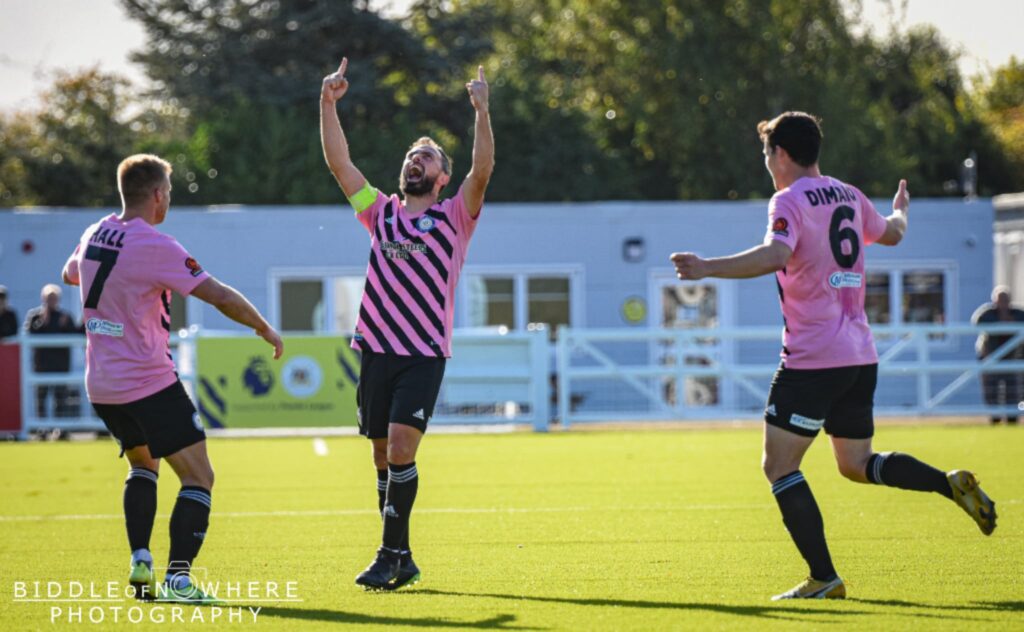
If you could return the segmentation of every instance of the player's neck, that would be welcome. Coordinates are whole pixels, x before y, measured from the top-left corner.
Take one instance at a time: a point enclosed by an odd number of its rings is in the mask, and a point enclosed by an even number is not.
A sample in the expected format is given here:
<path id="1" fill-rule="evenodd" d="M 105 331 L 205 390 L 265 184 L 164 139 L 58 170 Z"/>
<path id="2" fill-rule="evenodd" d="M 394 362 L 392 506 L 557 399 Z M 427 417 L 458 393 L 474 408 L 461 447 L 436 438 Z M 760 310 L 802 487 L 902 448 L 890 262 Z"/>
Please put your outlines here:
<path id="1" fill-rule="evenodd" d="M 144 209 L 125 206 L 122 210 L 118 217 L 121 220 L 126 222 L 136 218 L 140 218 L 147 223 L 151 225 L 156 225 L 156 212 L 154 208 Z"/>
<path id="2" fill-rule="evenodd" d="M 417 216 L 433 206 L 437 203 L 437 195 L 432 194 L 421 196 L 406 196 L 404 200 L 404 206 L 408 215 Z"/>
<path id="3" fill-rule="evenodd" d="M 816 163 L 807 167 L 796 167 L 790 172 L 784 175 L 781 179 L 779 190 L 790 187 L 801 178 L 814 178 L 821 177 L 819 166 Z"/>

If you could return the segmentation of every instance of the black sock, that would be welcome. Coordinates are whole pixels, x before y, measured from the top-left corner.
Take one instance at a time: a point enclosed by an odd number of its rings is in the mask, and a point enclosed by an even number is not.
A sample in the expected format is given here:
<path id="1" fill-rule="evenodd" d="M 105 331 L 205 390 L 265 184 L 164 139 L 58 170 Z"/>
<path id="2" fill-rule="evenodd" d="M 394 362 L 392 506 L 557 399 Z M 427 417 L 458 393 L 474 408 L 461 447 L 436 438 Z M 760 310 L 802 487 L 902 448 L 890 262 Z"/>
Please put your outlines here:
<path id="1" fill-rule="evenodd" d="M 896 452 L 874 453 L 869 459 L 866 469 L 866 476 L 872 483 L 891 486 L 907 490 L 931 492 L 936 492 L 952 500 L 953 494 L 945 473 L 906 454 Z"/>
<path id="2" fill-rule="evenodd" d="M 210 491 L 197 486 L 183 486 L 180 491 L 170 519 L 170 554 L 167 574 L 171 576 L 177 573 L 188 572 L 202 545 L 208 526 L 211 502 Z"/>
<path id="3" fill-rule="evenodd" d="M 157 486 L 158 474 L 146 468 L 138 467 L 132 467 L 125 482 L 123 498 L 123 503 L 128 540 L 132 552 L 142 549 L 150 549 L 150 539 L 153 527 L 157 505 Z"/>
<path id="4" fill-rule="evenodd" d="M 385 548 L 398 552 L 406 550 L 402 545 L 407 546 L 408 538 L 409 517 L 414 503 L 418 487 L 418 475 L 415 463 L 401 465 L 389 464 L 389 476 L 385 504 L 383 512 L 383 536 L 382 543 Z"/>
<path id="5" fill-rule="evenodd" d="M 798 549 L 810 568 L 811 577 L 820 581 L 832 581 L 837 575 L 830 556 L 825 538 L 822 516 L 811 491 L 801 472 L 798 470 L 780 478 L 772 484 L 772 490 L 781 511 L 784 523 Z"/>

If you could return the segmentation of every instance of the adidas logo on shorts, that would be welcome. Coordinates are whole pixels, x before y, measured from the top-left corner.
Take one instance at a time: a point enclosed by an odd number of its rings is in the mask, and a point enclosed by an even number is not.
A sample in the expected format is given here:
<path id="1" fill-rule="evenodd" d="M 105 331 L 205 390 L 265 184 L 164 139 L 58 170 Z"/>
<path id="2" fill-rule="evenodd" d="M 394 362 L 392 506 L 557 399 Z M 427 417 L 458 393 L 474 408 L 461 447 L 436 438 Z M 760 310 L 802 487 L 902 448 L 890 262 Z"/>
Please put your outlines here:
<path id="1" fill-rule="evenodd" d="M 412 414 L 413 417 L 421 420 L 425 420 L 425 414 L 423 409 L 419 409 L 419 410 Z"/>

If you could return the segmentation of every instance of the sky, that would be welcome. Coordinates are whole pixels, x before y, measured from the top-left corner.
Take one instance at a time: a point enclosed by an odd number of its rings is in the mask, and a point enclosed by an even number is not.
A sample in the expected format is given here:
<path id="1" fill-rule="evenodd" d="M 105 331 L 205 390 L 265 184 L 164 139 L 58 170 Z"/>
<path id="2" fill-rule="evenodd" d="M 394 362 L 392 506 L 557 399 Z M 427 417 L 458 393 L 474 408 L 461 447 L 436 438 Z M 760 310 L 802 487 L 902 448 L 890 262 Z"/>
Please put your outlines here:
<path id="1" fill-rule="evenodd" d="M 98 65 L 102 70 L 116 72 L 144 84 L 144 73 L 129 61 L 130 52 L 143 46 L 146 36 L 141 28 L 127 17 L 116 0 L 0 0 L 0 112 L 35 108 L 37 94 L 51 83 L 49 79 L 55 69 L 77 69 Z M 1024 22 L 1024 0 L 862 0 L 865 19 L 875 32 L 886 33 L 891 16 L 886 7 L 896 6 L 902 29 L 925 22 L 935 25 L 946 39 L 963 50 L 962 70 L 969 76 L 990 70 L 1007 62 L 1012 54 L 1024 60 L 1024 39 L 1019 32 Z M 401 13 L 412 0 L 371 0 L 371 4 L 393 15 Z"/>

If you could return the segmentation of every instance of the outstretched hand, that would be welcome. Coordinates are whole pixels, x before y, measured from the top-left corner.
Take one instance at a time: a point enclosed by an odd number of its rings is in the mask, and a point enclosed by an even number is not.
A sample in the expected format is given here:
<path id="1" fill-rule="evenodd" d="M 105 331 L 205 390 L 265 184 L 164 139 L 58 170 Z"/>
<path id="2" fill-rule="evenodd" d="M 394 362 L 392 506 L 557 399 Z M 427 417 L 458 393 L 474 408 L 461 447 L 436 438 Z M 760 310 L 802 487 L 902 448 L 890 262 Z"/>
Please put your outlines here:
<path id="1" fill-rule="evenodd" d="M 704 259 L 693 253 L 687 252 L 679 252 L 670 255 L 670 259 L 674 264 L 677 276 L 681 280 L 697 280 L 705 278 L 708 274 L 707 268 Z"/>
<path id="2" fill-rule="evenodd" d="M 257 335 L 264 339 L 267 343 L 274 347 L 274 354 L 273 358 L 276 360 L 282 356 L 284 349 L 283 341 L 276 330 L 268 325 L 262 329 L 256 330 Z"/>
<path id="3" fill-rule="evenodd" d="M 905 179 L 901 179 L 898 186 L 898 190 L 893 200 L 893 210 L 901 210 L 905 213 L 909 211 L 910 197 L 907 188 L 907 182 Z"/>
<path id="4" fill-rule="evenodd" d="M 487 112 L 489 105 L 489 86 L 485 78 L 482 65 L 478 67 L 478 78 L 466 83 L 466 87 L 469 94 L 472 106 L 479 112 Z"/>
<path id="5" fill-rule="evenodd" d="M 325 77 L 322 84 L 321 100 L 330 104 L 334 104 L 343 97 L 349 86 L 349 82 L 345 75 L 348 63 L 347 57 L 342 59 L 337 71 Z"/>

